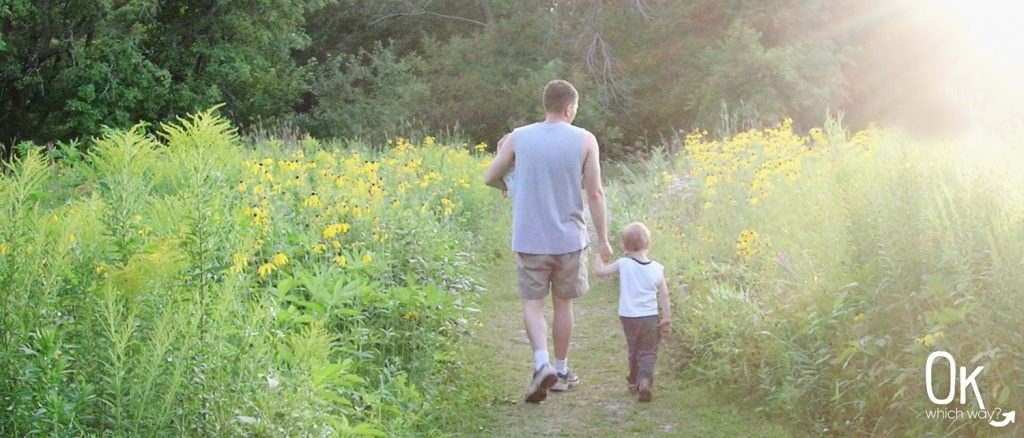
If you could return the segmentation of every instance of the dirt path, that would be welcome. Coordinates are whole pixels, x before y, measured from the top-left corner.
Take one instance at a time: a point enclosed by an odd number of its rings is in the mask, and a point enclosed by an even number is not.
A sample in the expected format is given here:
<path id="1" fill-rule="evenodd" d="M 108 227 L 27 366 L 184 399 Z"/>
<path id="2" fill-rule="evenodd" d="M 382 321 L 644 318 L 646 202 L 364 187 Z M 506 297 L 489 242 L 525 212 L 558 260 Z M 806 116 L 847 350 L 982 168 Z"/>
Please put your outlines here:
<path id="1" fill-rule="evenodd" d="M 489 406 L 480 408 L 492 417 L 481 430 L 463 432 L 468 435 L 495 436 L 603 436 L 614 437 L 637 436 L 792 436 L 785 428 L 767 422 L 764 416 L 718 400 L 707 386 L 681 381 L 678 375 L 685 364 L 672 338 L 663 339 L 656 376 L 653 402 L 641 404 L 625 390 L 625 343 L 617 314 L 617 283 L 612 280 L 598 280 L 591 275 L 592 287 L 589 293 L 574 304 L 576 323 L 569 356 L 569 365 L 581 377 L 581 384 L 566 393 L 550 393 L 548 399 L 540 405 L 527 404 L 522 400 L 532 369 L 532 354 L 523 328 L 521 308 L 514 276 L 514 263 L 509 257 L 497 261 L 484 278 L 489 292 L 481 298 L 480 324 L 464 349 L 465 358 L 479 365 L 466 377 L 478 380 L 475 390 L 491 392 Z M 547 316 L 551 318 L 549 301 Z"/>

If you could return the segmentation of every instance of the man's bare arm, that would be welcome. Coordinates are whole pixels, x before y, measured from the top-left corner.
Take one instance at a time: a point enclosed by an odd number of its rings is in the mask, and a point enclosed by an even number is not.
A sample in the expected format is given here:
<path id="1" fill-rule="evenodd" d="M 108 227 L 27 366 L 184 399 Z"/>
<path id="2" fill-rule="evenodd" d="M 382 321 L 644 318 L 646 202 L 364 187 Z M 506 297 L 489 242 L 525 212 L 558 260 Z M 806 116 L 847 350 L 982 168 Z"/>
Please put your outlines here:
<path id="1" fill-rule="evenodd" d="M 608 238 L 606 215 L 606 202 L 602 183 L 599 156 L 599 148 L 596 138 L 589 132 L 584 139 L 584 152 L 583 175 L 584 185 L 588 200 L 592 220 L 594 224 L 598 240 L 598 244 L 601 257 L 606 262 L 611 259 L 612 253 Z"/>
<path id="2" fill-rule="evenodd" d="M 510 169 L 514 162 L 514 143 L 511 133 L 504 136 L 499 142 L 496 156 L 485 173 L 484 180 L 485 184 L 503 191 L 507 190 L 503 178 L 506 172 Z"/>

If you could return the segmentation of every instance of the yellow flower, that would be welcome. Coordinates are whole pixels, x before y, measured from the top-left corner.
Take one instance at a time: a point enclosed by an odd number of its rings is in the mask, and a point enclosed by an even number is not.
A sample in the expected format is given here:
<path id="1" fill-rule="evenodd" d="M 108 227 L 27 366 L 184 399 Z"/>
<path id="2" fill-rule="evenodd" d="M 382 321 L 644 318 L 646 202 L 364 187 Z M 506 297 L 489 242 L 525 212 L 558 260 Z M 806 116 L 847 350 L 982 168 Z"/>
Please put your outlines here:
<path id="1" fill-rule="evenodd" d="M 137 214 L 133 216 L 132 219 L 134 222 L 138 222 L 142 220 L 142 216 Z"/>
<path id="2" fill-rule="evenodd" d="M 436 140 L 434 137 L 430 136 L 426 136 L 423 140 L 423 146 L 427 147 L 432 146 L 435 144 Z"/>
<path id="3" fill-rule="evenodd" d="M 455 206 L 454 202 L 447 198 L 442 198 L 440 202 L 443 207 L 443 213 L 442 211 L 443 216 L 448 216 L 452 214 Z"/>
<path id="4" fill-rule="evenodd" d="M 312 251 L 315 253 L 321 253 L 325 251 L 326 251 L 326 245 L 322 243 L 318 243 L 312 247 Z"/>
<path id="5" fill-rule="evenodd" d="M 323 232 L 323 236 L 326 240 L 334 237 L 339 233 L 343 234 L 348 232 L 350 228 L 350 225 L 346 223 L 333 223 L 326 228 Z"/>
<path id="6" fill-rule="evenodd" d="M 759 253 L 758 235 L 756 231 L 748 229 L 741 232 L 737 239 L 736 247 L 737 255 L 744 259 L 749 259 Z"/>
<path id="7" fill-rule="evenodd" d="M 285 254 L 279 252 L 272 257 L 272 263 L 278 268 L 288 263 L 289 259 Z"/>
<path id="8" fill-rule="evenodd" d="M 258 274 L 261 279 L 272 273 L 277 267 L 272 263 L 265 263 L 258 267 Z"/>
<path id="9" fill-rule="evenodd" d="M 485 143 L 480 143 L 476 145 L 475 144 L 474 149 L 478 152 L 482 152 L 487 149 L 487 144 Z"/>
<path id="10" fill-rule="evenodd" d="M 915 338 L 915 343 L 922 344 L 927 347 L 931 347 L 937 339 L 944 337 L 943 333 L 940 330 L 932 334 L 929 334 L 921 338 Z"/>
<path id="11" fill-rule="evenodd" d="M 322 204 L 318 195 L 314 193 L 309 196 L 303 203 L 303 207 L 307 208 L 312 207 L 318 208 L 322 208 L 323 204 Z"/>
<path id="12" fill-rule="evenodd" d="M 407 312 L 403 315 L 403 319 L 408 320 L 410 320 L 419 316 L 419 312 L 416 310 L 412 310 Z"/>
<path id="13" fill-rule="evenodd" d="M 5 255 L 8 251 L 9 253 L 10 247 L 6 243 L 0 242 L 0 255 Z"/>
<path id="14" fill-rule="evenodd" d="M 364 263 L 368 263 L 372 261 L 372 257 L 371 255 L 367 253 L 368 254 L 363 254 L 362 258 L 362 262 Z"/>
<path id="15" fill-rule="evenodd" d="M 853 321 L 855 322 L 859 322 L 863 317 L 863 313 L 858 313 L 853 317 Z"/>
<path id="16" fill-rule="evenodd" d="M 333 258 L 333 262 L 339 266 L 339 267 L 343 267 L 347 265 L 347 261 L 344 255 L 339 255 Z"/>

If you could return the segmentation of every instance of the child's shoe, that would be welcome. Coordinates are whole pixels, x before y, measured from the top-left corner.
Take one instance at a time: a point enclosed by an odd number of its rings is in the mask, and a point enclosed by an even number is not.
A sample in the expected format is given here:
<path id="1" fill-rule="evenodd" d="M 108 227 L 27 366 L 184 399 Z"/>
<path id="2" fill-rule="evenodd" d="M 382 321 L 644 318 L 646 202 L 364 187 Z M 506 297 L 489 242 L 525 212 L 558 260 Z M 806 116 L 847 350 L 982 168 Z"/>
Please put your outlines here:
<path id="1" fill-rule="evenodd" d="M 639 394 L 639 402 L 650 402 L 652 398 L 651 388 L 651 384 L 650 380 L 646 379 L 641 379 L 637 385 L 637 390 Z"/>

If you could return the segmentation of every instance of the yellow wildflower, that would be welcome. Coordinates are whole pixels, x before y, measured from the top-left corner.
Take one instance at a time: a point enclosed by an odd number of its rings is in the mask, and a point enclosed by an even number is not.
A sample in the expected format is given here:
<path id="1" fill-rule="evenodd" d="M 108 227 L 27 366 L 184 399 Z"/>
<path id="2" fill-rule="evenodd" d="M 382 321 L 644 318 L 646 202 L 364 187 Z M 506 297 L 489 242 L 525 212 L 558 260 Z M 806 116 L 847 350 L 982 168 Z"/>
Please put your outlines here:
<path id="1" fill-rule="evenodd" d="M 338 234 L 342 234 L 347 233 L 350 229 L 350 225 L 346 223 L 333 223 L 328 226 L 323 232 L 323 237 L 326 239 L 330 239 L 334 237 Z"/>
<path id="2" fill-rule="evenodd" d="M 261 279 L 272 273 L 277 267 L 272 263 L 265 263 L 260 265 L 258 269 L 258 274 Z"/>
<path id="3" fill-rule="evenodd" d="M 443 207 L 443 213 L 442 211 L 443 216 L 448 216 L 452 214 L 455 206 L 454 202 L 447 198 L 442 198 L 440 202 Z"/>
<path id="4" fill-rule="evenodd" d="M 756 231 L 748 229 L 741 232 L 737 239 L 736 247 L 737 255 L 744 259 L 749 259 L 759 253 L 758 242 L 758 235 Z"/>
<path id="5" fill-rule="evenodd" d="M 303 207 L 308 208 L 313 207 L 318 208 L 322 208 L 323 204 L 321 203 L 320 199 L 316 193 L 312 193 L 303 203 Z"/>
<path id="6" fill-rule="evenodd" d="M 278 268 L 288 263 L 289 259 L 285 254 L 279 252 L 272 257 L 272 263 Z"/>
<path id="7" fill-rule="evenodd" d="M 241 273 L 248 265 L 248 258 L 245 254 L 241 253 L 234 253 L 232 256 L 232 265 L 230 269 L 229 267 L 229 272 L 234 273 Z"/>
<path id="8" fill-rule="evenodd" d="M 6 243 L 0 242 L 0 255 L 5 255 L 8 251 L 9 253 L 10 247 Z"/>
<path id="9" fill-rule="evenodd" d="M 927 347 L 931 347 L 938 339 L 944 337 L 944 334 L 940 331 L 936 332 L 925 336 L 920 338 L 915 338 L 915 343 L 922 344 Z"/>
<path id="10" fill-rule="evenodd" d="M 372 261 L 372 257 L 371 255 L 367 253 L 368 254 L 363 254 L 362 258 L 362 262 L 364 263 L 368 263 Z"/>
<path id="11" fill-rule="evenodd" d="M 333 262 L 339 266 L 339 267 L 343 267 L 347 265 L 347 261 L 344 255 L 339 255 L 333 258 Z"/>

